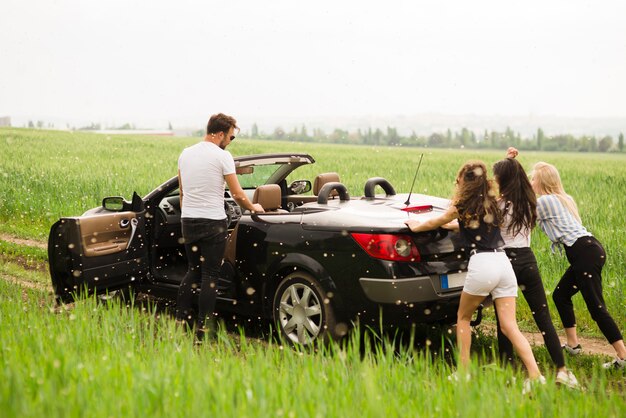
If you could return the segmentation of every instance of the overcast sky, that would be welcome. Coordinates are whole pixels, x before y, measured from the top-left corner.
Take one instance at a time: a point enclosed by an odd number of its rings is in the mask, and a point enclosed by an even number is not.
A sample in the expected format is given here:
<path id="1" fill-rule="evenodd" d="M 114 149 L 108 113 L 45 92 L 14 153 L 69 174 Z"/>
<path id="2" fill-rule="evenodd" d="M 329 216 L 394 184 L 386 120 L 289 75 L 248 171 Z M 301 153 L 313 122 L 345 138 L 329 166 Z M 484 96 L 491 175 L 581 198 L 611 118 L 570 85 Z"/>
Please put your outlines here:
<path id="1" fill-rule="evenodd" d="M 0 116 L 11 116 L 16 124 L 32 119 L 100 122 L 104 124 L 134 123 L 165 128 L 167 123 L 203 126 L 209 114 L 223 111 L 243 121 L 286 118 L 308 120 L 325 116 L 406 115 L 428 113 L 494 115 L 547 115 L 581 117 L 626 117 L 626 0 L 527 0 L 523 1 L 485 0 L 372 1 L 366 0 L 267 1 L 151 0 L 2 0 L 0 7 Z"/>

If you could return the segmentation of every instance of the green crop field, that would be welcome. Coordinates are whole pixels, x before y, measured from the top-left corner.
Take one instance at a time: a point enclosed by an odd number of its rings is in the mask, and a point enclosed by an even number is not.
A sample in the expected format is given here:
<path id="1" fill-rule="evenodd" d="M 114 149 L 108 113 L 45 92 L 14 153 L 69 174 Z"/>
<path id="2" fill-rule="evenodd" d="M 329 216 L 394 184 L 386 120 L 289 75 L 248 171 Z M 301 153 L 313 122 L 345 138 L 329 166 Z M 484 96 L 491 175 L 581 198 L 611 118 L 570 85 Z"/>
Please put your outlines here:
<path id="1" fill-rule="evenodd" d="M 489 364 L 489 355 L 475 364 L 472 382 L 450 383 L 445 377 L 452 371 L 444 356 L 408 348 L 388 349 L 383 338 L 370 350 L 363 350 L 354 336 L 346 347 L 310 352 L 293 351 L 271 341 L 250 339 L 234 334 L 220 334 L 219 341 L 195 348 L 190 337 L 175 328 L 171 318 L 148 307 L 109 306 L 90 299 L 65 308 L 55 307 L 54 299 L 41 284 L 50 282 L 45 271 L 38 270 L 46 260 L 45 250 L 0 240 L 0 342 L 0 416 L 285 416 L 478 416 L 489 412 L 498 416 L 590 416 L 622 416 L 626 406 L 624 372 L 606 373 L 600 369 L 600 358 L 567 359 L 587 390 L 575 392 L 554 388 L 553 369 L 544 349 L 535 349 L 550 384 L 531 397 L 521 395 L 522 373 Z M 198 138 L 130 137 L 104 136 L 94 134 L 0 128 L 0 235 L 45 242 L 50 225 L 62 216 L 75 216 L 100 204 L 103 196 L 145 194 L 175 174 L 177 158 L 182 148 L 197 142 Z M 316 174 L 336 170 L 352 196 L 362 195 L 366 179 L 376 176 L 387 178 L 398 192 L 408 192 L 421 154 L 425 154 L 414 191 L 447 197 L 451 195 L 456 171 L 466 159 L 482 159 L 489 165 L 503 157 L 504 152 L 329 145 L 237 139 L 228 149 L 234 156 L 270 152 L 309 152 L 318 162 L 301 173 L 311 181 Z M 603 273 L 606 303 L 623 333 L 626 329 L 626 250 L 626 154 L 527 153 L 518 157 L 528 170 L 536 161 L 547 161 L 558 166 L 567 191 L 576 199 L 585 225 L 604 245 L 609 256 Z M 567 265 L 563 256 L 551 253 L 548 239 L 536 230 L 531 241 L 548 291 L 552 290 Z M 574 300 L 581 335 L 600 336 L 579 295 Z M 522 300 L 518 314 L 522 327 L 534 329 L 530 313 Z M 488 348 L 491 341 L 478 341 L 475 352 Z M 549 297 L 555 325 L 561 326 Z M 15 281 L 31 284 L 18 287 Z"/>

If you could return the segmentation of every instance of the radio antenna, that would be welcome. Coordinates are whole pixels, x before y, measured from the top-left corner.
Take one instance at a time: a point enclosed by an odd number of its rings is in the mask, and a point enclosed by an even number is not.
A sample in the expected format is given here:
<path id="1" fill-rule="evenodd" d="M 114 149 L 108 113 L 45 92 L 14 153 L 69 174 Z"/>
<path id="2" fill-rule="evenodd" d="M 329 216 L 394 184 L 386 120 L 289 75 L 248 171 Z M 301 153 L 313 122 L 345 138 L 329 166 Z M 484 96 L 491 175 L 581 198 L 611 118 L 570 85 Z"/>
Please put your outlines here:
<path id="1" fill-rule="evenodd" d="M 403 203 L 407 206 L 410 204 L 410 199 L 415 182 L 421 165 L 422 159 L 424 154 L 422 153 L 420 156 L 420 160 L 419 160 L 415 175 L 414 176 L 414 177 L 410 191 L 410 192 L 406 201 L 406 202 Z"/>

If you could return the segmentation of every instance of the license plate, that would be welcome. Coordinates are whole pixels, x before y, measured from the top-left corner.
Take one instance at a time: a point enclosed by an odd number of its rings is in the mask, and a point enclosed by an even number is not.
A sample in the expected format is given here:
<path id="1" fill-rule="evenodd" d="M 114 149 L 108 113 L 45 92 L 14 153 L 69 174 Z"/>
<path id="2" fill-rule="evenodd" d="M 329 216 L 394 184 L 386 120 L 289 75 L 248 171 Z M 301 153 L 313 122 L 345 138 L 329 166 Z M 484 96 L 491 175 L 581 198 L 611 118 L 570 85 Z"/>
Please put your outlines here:
<path id="1" fill-rule="evenodd" d="M 450 289 L 463 286 L 465 279 L 467 273 L 463 272 L 462 273 L 440 274 L 441 289 Z"/>

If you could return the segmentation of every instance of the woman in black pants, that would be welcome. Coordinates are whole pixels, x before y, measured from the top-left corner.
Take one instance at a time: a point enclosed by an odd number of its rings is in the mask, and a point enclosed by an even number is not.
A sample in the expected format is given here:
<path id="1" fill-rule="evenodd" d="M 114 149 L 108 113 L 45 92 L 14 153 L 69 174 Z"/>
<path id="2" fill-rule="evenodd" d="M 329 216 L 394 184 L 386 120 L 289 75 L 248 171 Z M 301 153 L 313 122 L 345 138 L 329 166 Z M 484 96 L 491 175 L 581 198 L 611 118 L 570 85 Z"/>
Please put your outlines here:
<path id="1" fill-rule="evenodd" d="M 517 155 L 517 149 L 509 148 L 506 158 L 494 164 L 493 169 L 495 179 L 499 186 L 500 197 L 499 204 L 504 216 L 504 221 L 500 231 L 505 243 L 504 249 L 512 264 L 516 277 L 518 285 L 528 304 L 534 319 L 544 339 L 545 345 L 557 369 L 556 383 L 571 387 L 578 387 L 578 382 L 573 373 L 566 368 L 559 338 L 552 322 L 547 302 L 545 291 L 534 254 L 530 247 L 530 233 L 536 222 L 536 197 L 528 178 L 521 164 L 513 158 Z M 498 344 L 501 357 L 510 361 L 513 356 L 513 348 L 511 343 L 502 332 L 498 323 Z"/>
<path id="2" fill-rule="evenodd" d="M 553 165 L 540 162 L 534 165 L 532 176 L 532 187 L 539 197 L 537 201 L 537 213 L 539 225 L 553 243 L 553 246 L 563 245 L 570 265 L 562 277 L 553 293 L 553 299 L 558 310 L 567 336 L 567 344 L 564 348 L 571 353 L 580 348 L 576 331 L 575 317 L 571 298 L 579 291 L 582 295 L 592 318 L 598 325 L 601 331 L 616 351 L 617 359 L 604 364 L 605 368 L 626 369 L 626 349 L 622 335 L 607 309 L 602 293 L 602 281 L 601 272 L 606 260 L 606 254 L 600 242 L 588 232 L 582 224 L 575 201 L 564 191 L 558 171 Z"/>

